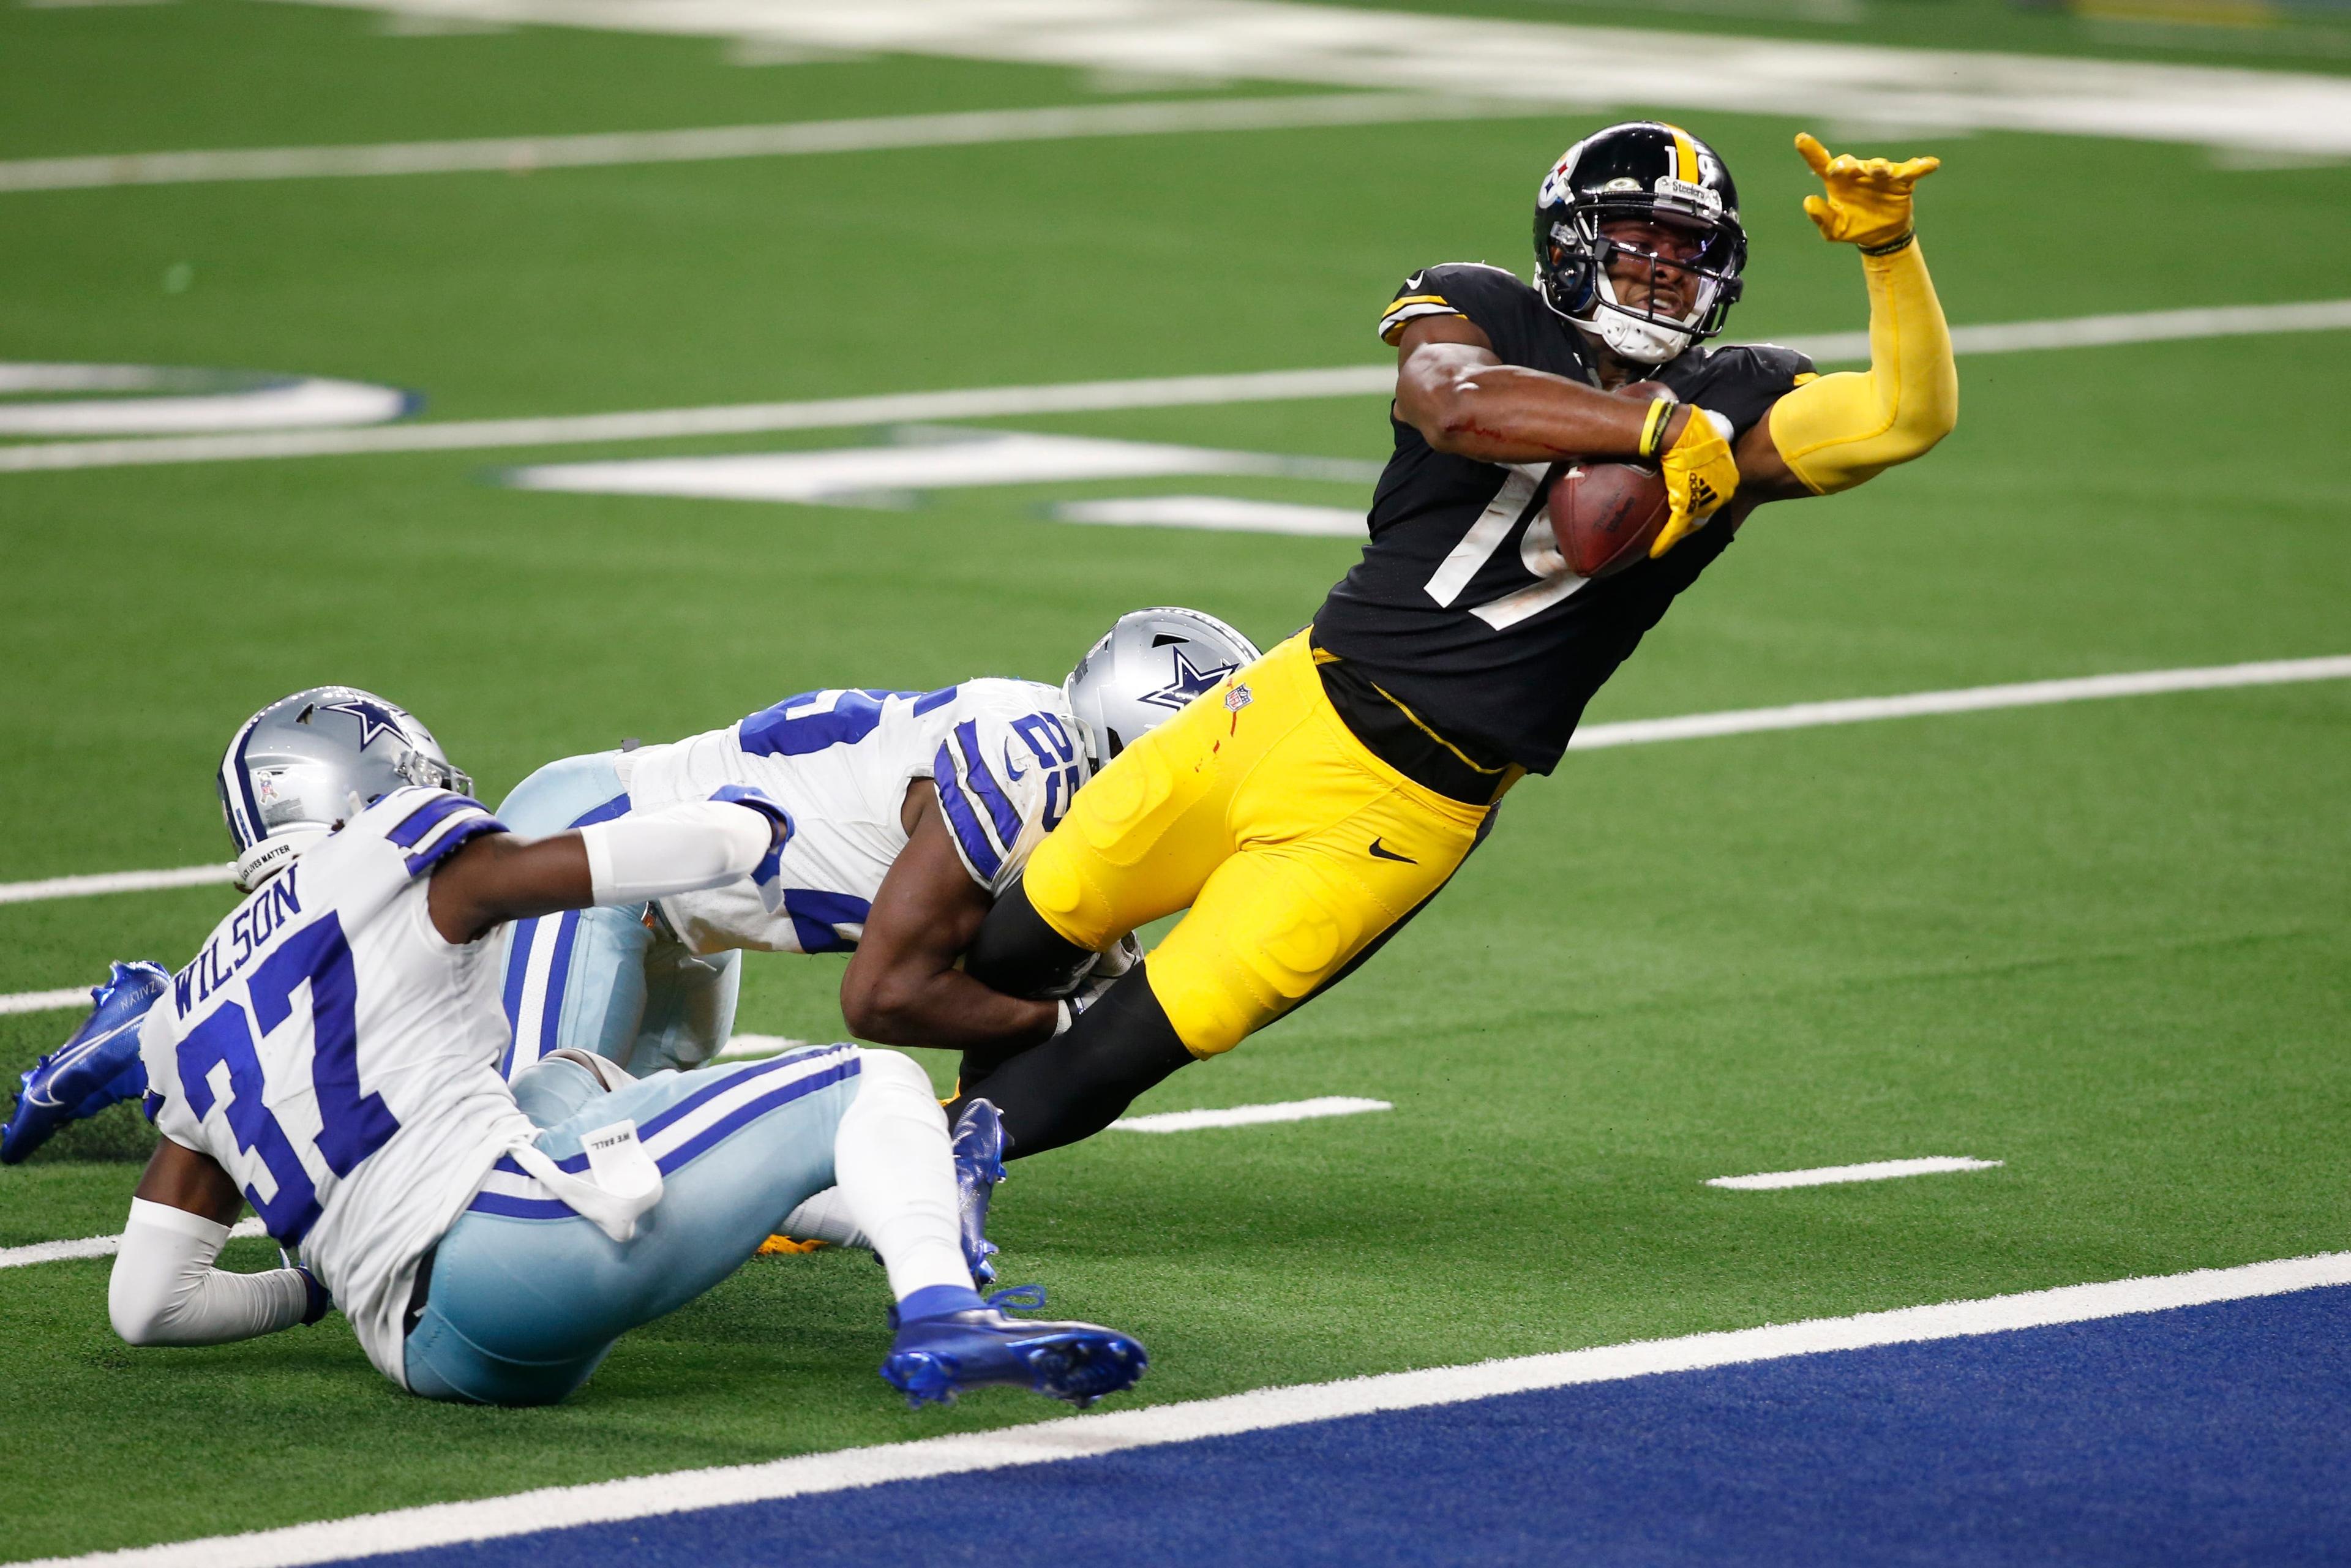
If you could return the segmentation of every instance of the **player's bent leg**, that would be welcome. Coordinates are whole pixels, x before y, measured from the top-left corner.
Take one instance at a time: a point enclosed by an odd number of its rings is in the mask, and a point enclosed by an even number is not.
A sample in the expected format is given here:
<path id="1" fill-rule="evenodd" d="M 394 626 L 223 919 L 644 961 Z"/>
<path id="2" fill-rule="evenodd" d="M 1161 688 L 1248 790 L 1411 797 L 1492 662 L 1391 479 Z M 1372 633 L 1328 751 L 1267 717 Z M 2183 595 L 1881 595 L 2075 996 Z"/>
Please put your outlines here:
<path id="1" fill-rule="evenodd" d="M 578 1050 L 565 1049 L 550 1053 L 515 1075 L 509 1086 L 518 1107 L 538 1127 L 549 1128 L 565 1122 L 628 1081 L 626 1071 L 619 1064 Z"/>
<path id="2" fill-rule="evenodd" d="M 1009 965 L 1026 944 L 1050 952 L 1051 939 L 1098 954 L 1144 924 L 1186 907 L 1217 864 L 1235 849 L 1225 810 L 1232 793 L 1270 749 L 1311 716 L 1301 705 L 1265 702 L 1231 709 L 1217 695 L 1237 681 L 1245 683 L 1268 662 L 1260 659 L 1130 745 L 1076 795 L 1066 816 L 1032 853 L 1019 883 L 1033 920 L 1008 911 L 1003 930 L 983 929 L 980 948 Z"/>
<path id="3" fill-rule="evenodd" d="M 1099 951 L 1069 938 L 1038 912 L 1029 897 L 1023 873 L 996 900 L 965 957 L 965 970 L 984 984 L 1008 996 L 1048 997 L 1069 991 Z M 967 1072 L 971 1066 L 971 1052 L 966 1052 Z"/>
<path id="4" fill-rule="evenodd" d="M 1395 925 L 1416 911 L 1447 881 L 1476 841 L 1476 815 L 1465 808 L 1458 820 L 1433 817 L 1391 800 L 1302 842 L 1233 857 L 1213 876 L 1192 910 L 1151 956 L 1152 986 L 1179 1037 L 1196 1057 L 1217 1054 L 1304 1002 Z M 1395 858 L 1370 854 L 1375 844 Z"/>
<path id="5" fill-rule="evenodd" d="M 561 1165 L 580 1155 L 582 1135 L 627 1118 L 664 1176 L 664 1194 L 627 1243 L 618 1243 L 506 1160 L 436 1249 L 405 1351 L 408 1386 L 424 1396 L 511 1406 L 559 1401 L 587 1379 L 622 1333 L 680 1307 L 733 1272 L 798 1202 L 834 1181 L 836 1134 L 861 1089 L 862 1051 L 846 1044 L 795 1052 L 765 1061 L 634 1081 L 540 1134 L 538 1148 Z M 952 1177 L 946 1174 L 947 1248 L 955 1251 Z"/>
<path id="6" fill-rule="evenodd" d="M 642 1078 L 661 1070 L 691 1071 L 706 1065 L 725 1048 L 732 1034 L 739 992 L 741 954 L 734 950 L 697 956 L 681 943 L 656 936 L 645 952 L 641 967 L 645 989 L 637 1034 L 627 1061 L 630 1071 Z"/>
<path id="7" fill-rule="evenodd" d="M 1068 1031 L 999 1065 L 979 1086 L 967 1083 L 949 1114 L 960 1114 L 968 1100 L 981 1091 L 998 1108 L 1003 1123 L 1005 1159 L 1024 1157 L 1088 1137 L 1110 1125 L 1136 1096 L 1195 1060 L 1155 998 L 1147 975 L 1156 957 L 1147 959 L 1106 992 Z"/>

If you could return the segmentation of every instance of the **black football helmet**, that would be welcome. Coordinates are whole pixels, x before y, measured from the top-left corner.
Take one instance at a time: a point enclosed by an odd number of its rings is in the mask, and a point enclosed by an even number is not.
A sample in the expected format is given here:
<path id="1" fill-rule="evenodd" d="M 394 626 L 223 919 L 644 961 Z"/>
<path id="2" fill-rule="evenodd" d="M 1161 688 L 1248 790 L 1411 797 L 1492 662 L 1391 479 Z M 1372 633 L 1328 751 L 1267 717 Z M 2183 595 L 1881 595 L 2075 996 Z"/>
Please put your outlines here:
<path id="1" fill-rule="evenodd" d="M 1549 307 L 1628 360 L 1661 364 L 1722 329 L 1729 308 L 1740 298 L 1746 247 L 1732 178 L 1714 149 L 1678 127 L 1658 121 L 1632 121 L 1607 127 L 1569 148 L 1541 183 L 1534 221 L 1539 289 Z M 1678 268 L 1696 279 L 1696 298 L 1689 314 L 1677 319 L 1618 302 L 1607 265 L 1617 255 Z M 1686 262 L 1663 261 L 1646 251 L 1607 239 L 1601 226 L 1621 217 L 1662 222 L 1696 232 L 1701 241 L 1698 254 Z"/>

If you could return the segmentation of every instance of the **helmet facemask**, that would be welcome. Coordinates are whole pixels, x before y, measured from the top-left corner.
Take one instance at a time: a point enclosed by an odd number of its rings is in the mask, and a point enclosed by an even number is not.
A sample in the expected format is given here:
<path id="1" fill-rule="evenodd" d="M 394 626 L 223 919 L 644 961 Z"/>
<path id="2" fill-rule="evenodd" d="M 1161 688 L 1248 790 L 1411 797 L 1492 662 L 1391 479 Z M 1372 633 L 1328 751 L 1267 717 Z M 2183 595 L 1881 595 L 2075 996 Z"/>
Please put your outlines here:
<path id="1" fill-rule="evenodd" d="M 1744 258 L 1744 236 L 1736 223 L 1701 214 L 1675 211 L 1656 202 L 1580 205 L 1565 221 L 1552 224 L 1542 272 L 1545 301 L 1575 325 L 1594 335 L 1619 357 L 1643 364 L 1661 364 L 1675 359 L 1697 342 L 1718 334 L 1742 289 L 1739 271 Z M 1686 259 L 1675 259 L 1605 235 L 1604 226 L 1626 220 L 1670 226 L 1700 235 L 1697 250 Z M 1647 287 L 1625 290 L 1655 301 L 1664 275 L 1677 274 L 1690 281 L 1688 308 L 1678 317 L 1620 298 L 1618 271 L 1628 261 L 1635 269 L 1646 268 Z"/>

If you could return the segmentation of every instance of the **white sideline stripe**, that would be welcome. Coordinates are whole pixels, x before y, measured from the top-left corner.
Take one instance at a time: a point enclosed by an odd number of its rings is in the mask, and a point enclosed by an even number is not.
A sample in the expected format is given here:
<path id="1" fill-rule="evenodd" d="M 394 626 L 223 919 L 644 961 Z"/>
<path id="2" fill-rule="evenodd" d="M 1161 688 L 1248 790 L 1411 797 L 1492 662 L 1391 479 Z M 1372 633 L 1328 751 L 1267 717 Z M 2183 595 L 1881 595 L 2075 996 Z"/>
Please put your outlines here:
<path id="1" fill-rule="evenodd" d="M 619 166 L 1169 133 L 1297 129 L 1502 117 L 1540 118 L 1546 110 L 1524 100 L 1373 92 L 1087 105 L 623 132 L 366 144 L 146 152 L 0 162 L 0 193 L 209 183 L 462 172 L 517 173 L 552 169 Z"/>
<path id="2" fill-rule="evenodd" d="M 235 875 L 234 864 L 225 862 L 202 864 L 167 870 L 134 871 L 57 877 L 0 884 L 0 904 L 129 892 L 231 883 Z"/>
<path id="3" fill-rule="evenodd" d="M 1390 1102 L 1345 1096 L 1324 1096 L 1302 1101 L 1155 1113 L 1123 1118 L 1112 1124 L 1112 1129 L 1147 1134 L 1168 1134 L 1202 1129 L 1289 1122 L 1392 1110 Z"/>
<path id="4" fill-rule="evenodd" d="M 1570 749 L 1595 749 L 1656 742 L 2146 695 L 2351 678 L 2351 654 L 2123 674 L 1616 722 L 1583 727 L 1572 738 Z M 170 871 L 105 873 L 0 885 L 0 904 L 229 881 L 232 868 L 207 864 Z M 0 996 L 0 1013 L 37 1010 L 87 999 L 86 989 Z M 782 1038 L 742 1035 L 737 1041 Z M 787 1041 L 775 1050 L 806 1042 Z"/>
<path id="5" fill-rule="evenodd" d="M 119 1234 L 33 1244 L 0 1249 L 0 1270 L 54 1261 L 110 1256 L 119 1250 L 121 1238 Z M 249 1217 L 231 1227 L 231 1238 L 258 1237 L 266 1235 L 262 1220 Z"/>
<path id="6" fill-rule="evenodd" d="M 852 1490 L 891 1482 L 1092 1458 L 1126 1450 L 1541 1390 L 1886 1345 L 1964 1338 L 2351 1284 L 2351 1253 L 2335 1253 L 2223 1269 L 2080 1285 L 2006 1296 L 1251 1392 L 1206 1400 L 1056 1419 L 986 1433 L 964 1434 L 738 1466 L 649 1476 L 152 1546 L 41 1561 L 25 1568 L 279 1568 L 517 1535 L 532 1531 Z"/>
<path id="7" fill-rule="evenodd" d="M 1993 1169 L 2003 1166 L 2003 1161 L 1956 1156 L 1931 1156 L 1790 1171 L 1711 1178 L 1705 1184 L 1710 1186 L 1740 1190 L 1763 1190 L 1883 1180 L 1923 1175 Z"/>
<path id="8" fill-rule="evenodd" d="M 86 1009 L 91 1006 L 90 988 L 79 987 L 0 996 L 0 1015 L 28 1013 L 64 1009 L 69 1008 Z"/>
<path id="9" fill-rule="evenodd" d="M 422 423 L 358 429 L 25 443 L 0 446 L 0 474 L 175 463 L 530 447 L 855 427 L 938 421 L 1390 394 L 1395 381 L 1392 363 L 1329 368 L 948 390 L 808 401 L 730 404 L 580 415 Z M 1955 328 L 1952 338 L 1960 353 L 1981 354 L 2351 328 L 2351 298 L 2109 315 Z M 1866 360 L 1865 331 L 1794 336 L 1783 341 L 1824 364 Z"/>
<path id="10" fill-rule="evenodd" d="M 2051 705 L 2095 699 L 2351 678 L 2351 655 L 2132 673 L 1692 715 L 1596 725 L 1579 729 L 1570 742 L 1570 749 L 1593 749 L 1657 742 L 1848 724 L 1896 718 Z"/>

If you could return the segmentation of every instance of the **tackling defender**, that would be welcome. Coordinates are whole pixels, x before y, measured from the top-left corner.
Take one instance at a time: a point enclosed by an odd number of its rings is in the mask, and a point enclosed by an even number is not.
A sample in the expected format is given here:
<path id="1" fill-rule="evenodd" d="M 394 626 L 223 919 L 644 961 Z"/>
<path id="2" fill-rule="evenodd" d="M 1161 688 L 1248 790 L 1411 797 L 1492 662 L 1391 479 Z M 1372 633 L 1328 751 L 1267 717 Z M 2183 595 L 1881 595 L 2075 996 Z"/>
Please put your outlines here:
<path id="1" fill-rule="evenodd" d="M 162 1135 L 135 1195 L 109 1289 L 112 1322 L 132 1344 L 210 1344 L 276 1332 L 341 1307 L 373 1364 L 404 1388 L 429 1397 L 518 1406 L 560 1400 L 591 1375 L 619 1335 L 716 1285 L 809 1194 L 836 1183 L 889 1271 L 896 1337 L 882 1375 L 916 1404 L 983 1383 L 1018 1383 L 1081 1405 L 1132 1385 L 1146 1364 L 1140 1344 L 1094 1324 L 1019 1322 L 977 1295 L 946 1126 L 924 1073 L 903 1055 L 841 1045 L 798 1051 L 764 1062 L 632 1080 L 592 1053 L 561 1051 L 507 1083 L 497 1071 L 508 1043 L 491 938 L 507 921 L 749 882 L 779 908 L 778 864 L 795 832 L 784 808 L 740 786 L 526 843 L 462 791 L 469 784 L 415 719 L 371 694 L 330 686 L 296 694 L 257 713 L 232 740 L 219 779 L 246 898 L 177 975 L 120 970 L 77 1040 L 138 1034 L 150 1113 Z M 252 1276 L 212 1267 L 246 1202 L 300 1264 Z"/>
<path id="2" fill-rule="evenodd" d="M 1035 1045 L 1068 1029 L 1087 994 L 1036 1001 L 989 989 L 957 966 L 996 896 L 1019 875 L 1036 844 L 1060 822 L 1094 768 L 1259 653 L 1239 632 L 1200 612 L 1166 607 L 1122 615 L 1061 686 L 984 677 L 928 692 L 852 689 L 801 693 L 725 727 L 672 743 L 564 758 L 535 771 L 498 805 L 497 815 L 518 833 L 552 833 L 702 797 L 726 784 L 757 788 L 789 810 L 799 829 L 780 856 L 780 904 L 771 907 L 743 884 L 515 923 L 505 962 L 503 998 L 516 1036 L 510 1072 L 562 1046 L 595 1051 L 639 1075 L 707 1062 L 731 1036 L 742 951 L 851 954 L 840 998 L 852 1033 L 889 1045 L 983 1049 Z M 1124 971 L 1117 963 L 1098 965 L 1088 979 L 1099 983 Z"/>
<path id="3" fill-rule="evenodd" d="M 1606 128 L 1572 147 L 1541 182 L 1535 218 L 1536 282 L 1483 265 L 1435 266 L 1408 278 L 1380 320 L 1380 336 L 1398 350 L 1392 458 L 1374 494 L 1364 555 L 1302 632 L 1226 681 L 1105 769 L 987 915 L 967 962 L 973 976 L 1013 994 L 1046 994 L 1144 922 L 1189 908 L 1165 942 L 1062 1035 L 1021 1052 L 967 1052 L 960 1089 L 999 1106 L 1010 1155 L 1032 1155 L 1099 1132 L 1138 1093 L 1189 1062 L 1222 1052 L 1346 975 L 1433 897 L 1490 827 L 1500 799 L 1522 776 L 1555 768 L 1588 700 L 1761 503 L 1843 491 L 1925 453 L 1954 426 L 1958 390 L 1949 337 L 1912 228 L 1912 187 L 1938 163 L 1833 157 L 1808 134 L 1796 146 L 1825 187 L 1804 205 L 1825 238 L 1859 247 L 1870 301 L 1870 370 L 1821 377 L 1803 356 L 1774 346 L 1707 348 L 1740 296 L 1746 244 L 1731 176 L 1712 149 L 1677 126 L 1642 120 Z M 1576 460 L 1656 463 L 1671 504 L 1648 559 L 1591 581 L 1568 570 L 1545 507 L 1552 478 Z"/>
<path id="4" fill-rule="evenodd" d="M 499 804 L 498 816 L 519 832 L 550 832 L 623 819 L 732 785 L 757 789 L 787 807 L 799 829 L 783 850 L 772 902 L 738 884 L 515 923 L 505 959 L 503 996 L 514 1039 L 509 1074 L 562 1047 L 596 1052 L 638 1075 L 708 1062 L 731 1036 L 742 951 L 852 954 L 840 990 L 843 1017 L 856 1036 L 892 1044 L 983 1051 L 1023 1049 L 1061 1034 L 1131 963 L 1132 943 L 1114 947 L 1083 977 L 1042 1000 L 1014 997 L 978 982 L 959 965 L 991 905 L 1101 764 L 1259 653 L 1239 632 L 1200 612 L 1165 606 L 1122 615 L 1058 688 L 1023 680 L 977 679 L 928 692 L 841 688 L 798 695 L 730 726 L 670 744 L 565 758 L 537 770 Z M 841 1193 L 822 1191 L 784 1218 L 772 1249 L 800 1249 L 810 1243 L 871 1245 Z M 994 1145 L 994 1124 L 967 1129 L 958 1116 L 957 1147 Z M 983 1284 L 996 1278 L 986 1243 L 973 1268 Z M 984 1214 L 986 1182 L 973 1197 Z"/>

